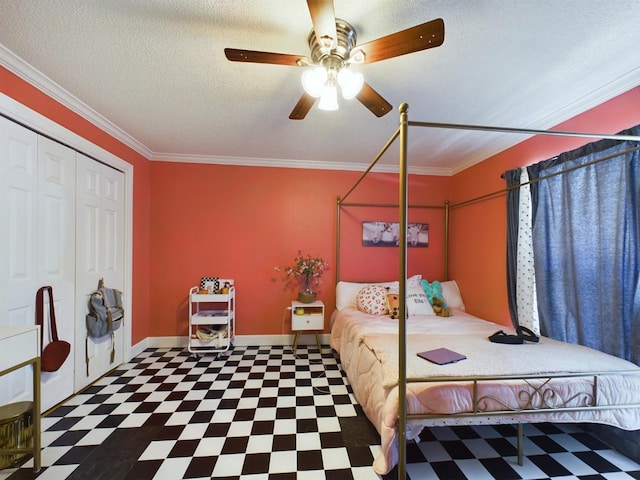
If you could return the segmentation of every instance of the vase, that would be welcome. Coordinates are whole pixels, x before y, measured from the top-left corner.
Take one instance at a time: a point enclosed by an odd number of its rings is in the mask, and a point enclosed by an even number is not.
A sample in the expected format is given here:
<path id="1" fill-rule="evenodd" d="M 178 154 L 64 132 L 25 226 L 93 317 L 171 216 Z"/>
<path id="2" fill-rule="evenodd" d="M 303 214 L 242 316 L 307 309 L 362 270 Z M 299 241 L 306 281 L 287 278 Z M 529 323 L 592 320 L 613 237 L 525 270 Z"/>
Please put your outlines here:
<path id="1" fill-rule="evenodd" d="M 303 286 L 302 290 L 298 293 L 298 301 L 302 303 L 313 303 L 316 298 L 316 293 L 312 291 L 311 284 L 312 278 L 310 274 L 307 274 L 304 279 Z"/>
<path id="2" fill-rule="evenodd" d="M 313 303 L 316 299 L 316 293 L 310 290 L 306 289 L 298 293 L 298 301 L 302 303 Z"/>

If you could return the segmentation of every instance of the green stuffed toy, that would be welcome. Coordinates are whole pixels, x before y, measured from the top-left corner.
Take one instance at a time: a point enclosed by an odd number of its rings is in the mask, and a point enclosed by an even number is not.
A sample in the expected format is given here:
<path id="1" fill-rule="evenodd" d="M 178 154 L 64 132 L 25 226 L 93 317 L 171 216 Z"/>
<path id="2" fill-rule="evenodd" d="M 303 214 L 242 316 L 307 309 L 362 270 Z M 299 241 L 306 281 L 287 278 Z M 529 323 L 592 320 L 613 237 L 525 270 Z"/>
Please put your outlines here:
<path id="1" fill-rule="evenodd" d="M 444 317 L 449 317 L 451 313 L 444 300 L 442 293 L 442 288 L 440 282 L 436 281 L 430 283 L 424 279 L 421 282 L 421 286 L 425 293 L 436 315 Z"/>

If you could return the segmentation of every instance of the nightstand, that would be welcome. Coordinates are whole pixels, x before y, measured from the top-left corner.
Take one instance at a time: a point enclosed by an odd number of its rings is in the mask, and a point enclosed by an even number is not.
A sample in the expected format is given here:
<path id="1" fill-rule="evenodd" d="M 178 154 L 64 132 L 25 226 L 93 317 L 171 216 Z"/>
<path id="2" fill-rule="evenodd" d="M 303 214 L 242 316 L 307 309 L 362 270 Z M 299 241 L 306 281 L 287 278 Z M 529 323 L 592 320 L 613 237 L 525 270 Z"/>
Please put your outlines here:
<path id="1" fill-rule="evenodd" d="M 321 347 L 318 332 L 324 330 L 324 305 L 322 301 L 318 300 L 311 303 L 304 303 L 297 301 L 292 301 L 291 305 L 292 331 L 296 331 L 293 347 L 294 354 L 295 354 L 301 332 L 310 331 L 315 331 L 316 342 L 319 350 L 321 351 Z"/>

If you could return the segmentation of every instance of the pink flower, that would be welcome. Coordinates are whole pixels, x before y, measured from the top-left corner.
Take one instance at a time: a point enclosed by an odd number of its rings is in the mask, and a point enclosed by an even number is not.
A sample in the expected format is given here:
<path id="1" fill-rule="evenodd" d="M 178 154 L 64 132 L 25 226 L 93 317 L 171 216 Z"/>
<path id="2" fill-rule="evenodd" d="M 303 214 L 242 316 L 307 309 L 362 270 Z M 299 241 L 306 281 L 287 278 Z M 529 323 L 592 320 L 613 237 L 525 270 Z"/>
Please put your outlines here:
<path id="1" fill-rule="evenodd" d="M 293 277 L 297 279 L 302 283 L 305 290 L 309 289 L 320 284 L 322 274 L 329 269 L 329 265 L 317 254 L 314 258 L 310 255 L 305 255 L 299 250 L 292 266 L 279 267 L 275 267 L 276 272 L 283 270 L 288 277 Z"/>

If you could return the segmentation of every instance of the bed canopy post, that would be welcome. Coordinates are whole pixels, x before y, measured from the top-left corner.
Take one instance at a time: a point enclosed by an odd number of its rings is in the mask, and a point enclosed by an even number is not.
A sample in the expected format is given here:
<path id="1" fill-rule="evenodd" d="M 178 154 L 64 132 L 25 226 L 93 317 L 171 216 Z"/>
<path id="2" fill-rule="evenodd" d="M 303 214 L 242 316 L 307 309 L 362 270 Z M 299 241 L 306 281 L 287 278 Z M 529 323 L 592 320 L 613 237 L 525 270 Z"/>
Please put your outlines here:
<path id="1" fill-rule="evenodd" d="M 404 300 L 399 303 L 399 320 L 398 325 L 399 331 L 398 386 L 399 406 L 398 417 L 398 479 L 406 479 L 406 428 L 407 424 L 406 401 L 406 388 L 407 384 L 406 373 L 406 292 L 407 266 L 407 234 L 408 200 L 407 146 L 408 124 L 408 103 L 402 103 L 399 108 L 400 113 L 399 158 L 399 176 L 400 180 L 399 191 L 399 248 L 400 252 L 399 263 L 399 297 Z"/>
<path id="2" fill-rule="evenodd" d="M 335 266 L 335 282 L 336 286 L 340 278 L 340 274 L 339 270 L 340 266 L 340 227 L 341 223 L 340 219 L 341 215 L 341 197 L 337 195 L 336 212 L 336 236 L 335 243 L 336 247 L 335 249 L 336 253 Z"/>
<path id="3" fill-rule="evenodd" d="M 448 276 L 449 268 L 449 228 L 450 208 L 450 204 L 449 200 L 445 200 L 445 211 L 444 234 L 444 280 L 447 281 L 449 280 Z"/>

